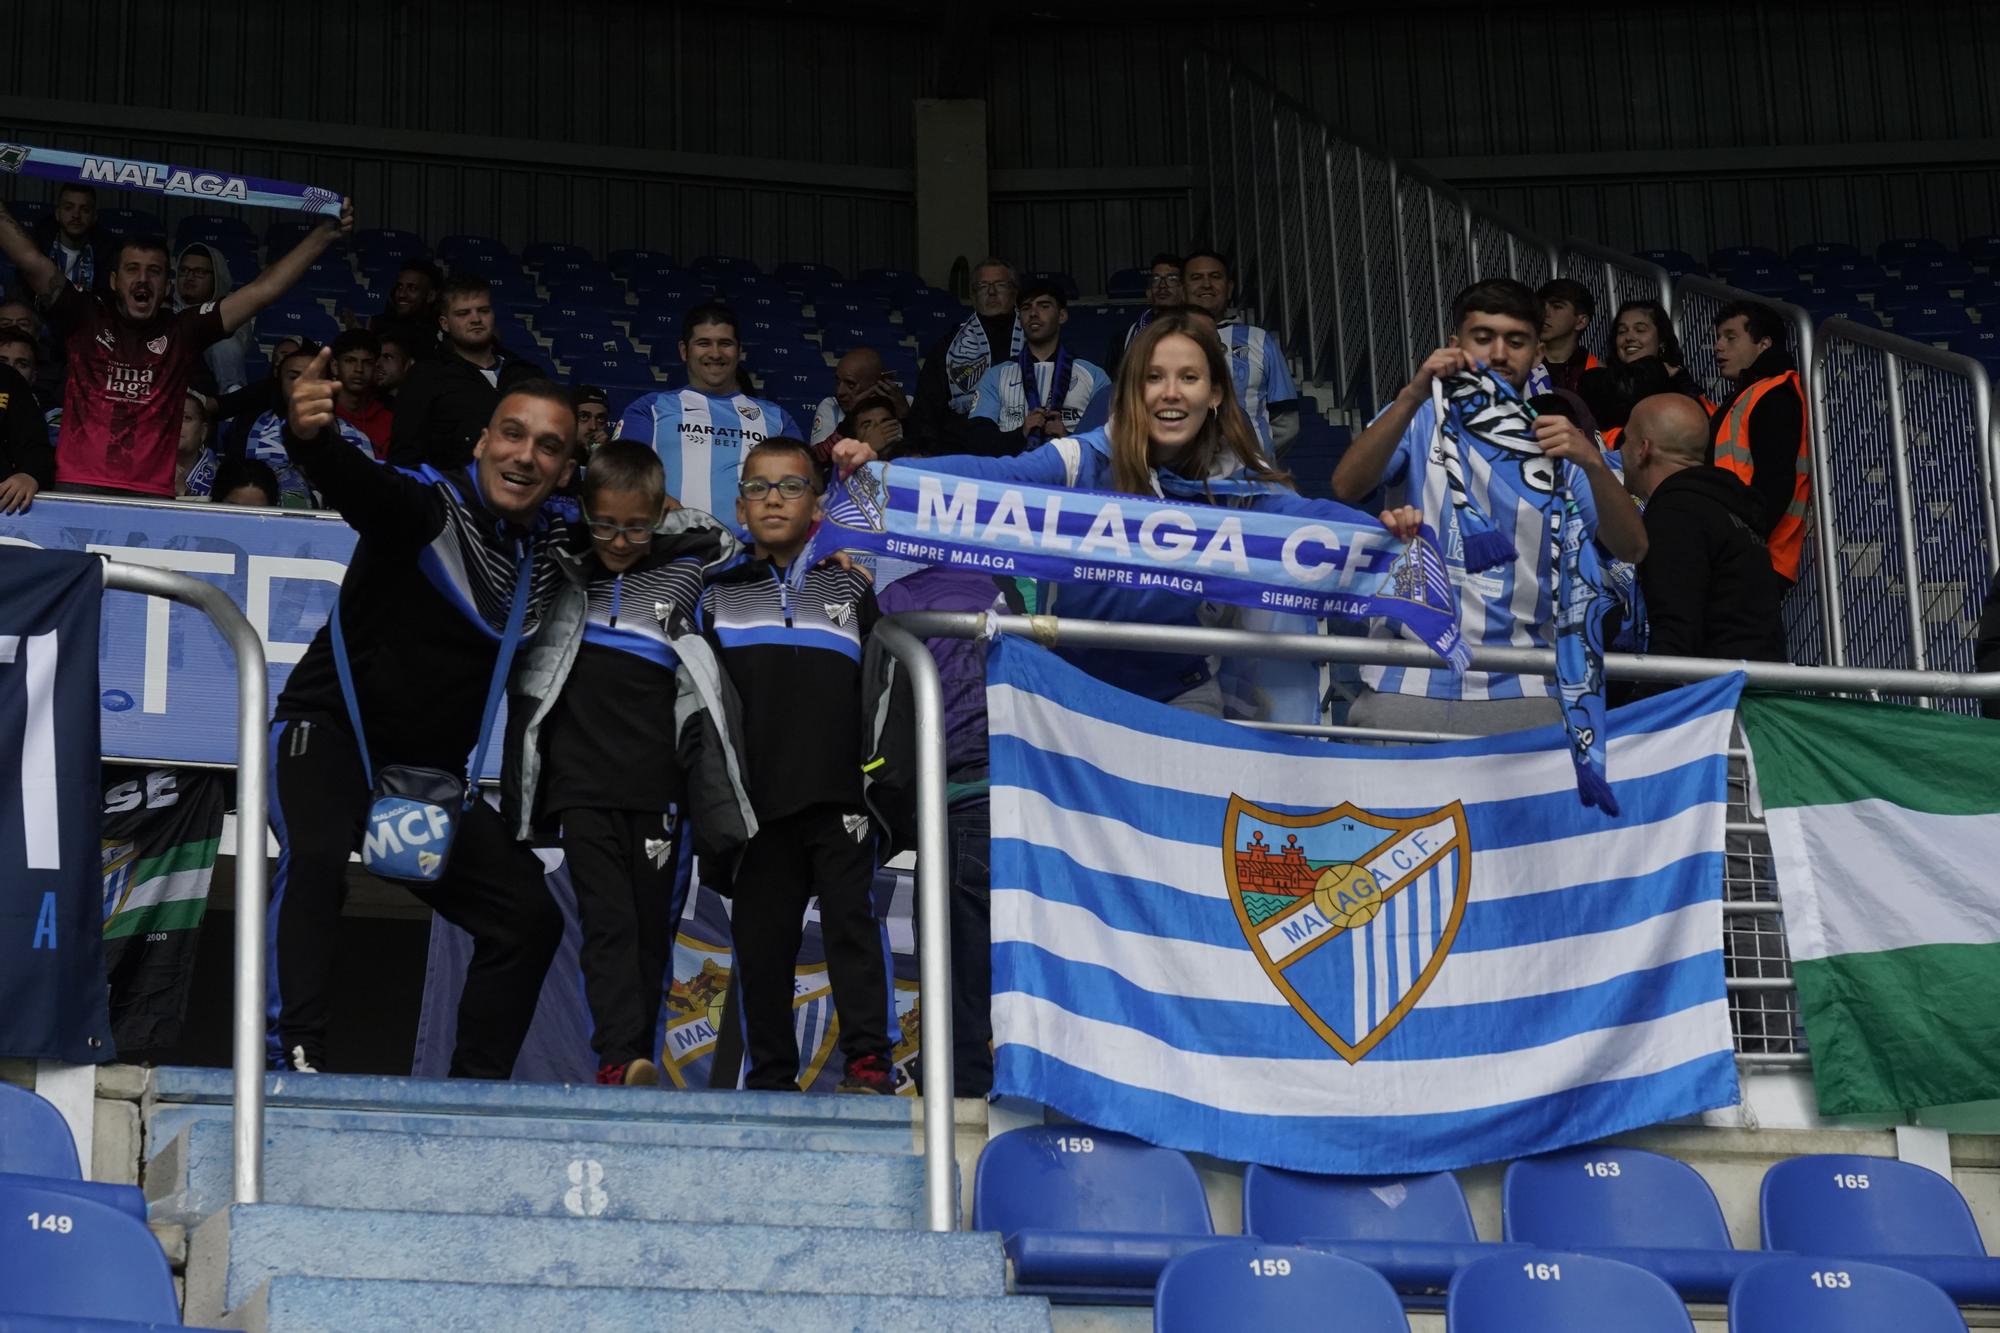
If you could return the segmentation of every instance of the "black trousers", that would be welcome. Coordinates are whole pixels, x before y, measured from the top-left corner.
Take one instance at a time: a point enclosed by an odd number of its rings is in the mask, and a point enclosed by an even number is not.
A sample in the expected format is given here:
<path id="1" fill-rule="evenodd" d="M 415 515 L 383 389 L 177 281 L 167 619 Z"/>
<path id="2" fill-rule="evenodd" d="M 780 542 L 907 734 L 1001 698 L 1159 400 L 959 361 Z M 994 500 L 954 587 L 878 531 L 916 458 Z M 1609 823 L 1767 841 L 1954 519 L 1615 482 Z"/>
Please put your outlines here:
<path id="1" fill-rule="evenodd" d="M 793 1006 L 795 972 L 802 941 L 805 911 L 813 896 L 819 899 L 822 937 L 839 1031 L 839 1046 L 847 1063 L 867 1055 L 890 1057 L 891 964 L 883 928 L 873 907 L 874 836 L 866 817 L 821 804 L 764 825 L 747 847 L 734 882 L 731 927 L 734 953 L 733 980 L 743 1034 L 747 1088 L 797 1090 L 800 1067 Z"/>
<path id="2" fill-rule="evenodd" d="M 984 1097 L 992 1091 L 993 1076 L 991 1009 L 990 850 L 990 806 L 986 796 L 953 804 L 948 813 L 947 852 L 951 866 L 950 909 L 950 954 L 952 959 L 953 1077 L 955 1096 Z"/>
<path id="3" fill-rule="evenodd" d="M 559 812 L 561 844 L 571 875 L 581 927 L 580 959 L 593 1025 L 591 1044 L 602 1064 L 624 1064 L 638 1058 L 656 1058 L 655 1037 L 672 942 L 685 907 L 688 884 L 685 825 L 670 813 L 572 808 Z"/>
<path id="4" fill-rule="evenodd" d="M 272 726 L 270 822 L 281 851 L 272 883 L 267 936 L 268 1050 L 274 1064 L 300 1046 L 308 1062 L 321 1069 L 329 1020 L 328 998 L 349 856 L 359 848 L 370 795 L 354 738 L 343 721 L 275 721 Z M 433 885 L 401 885 L 475 939 L 460 1003 L 452 1077 L 509 1078 L 563 930 L 561 911 L 546 889 L 540 862 L 529 849 L 509 836 L 499 813 L 478 800 L 459 822 L 445 876 Z"/>

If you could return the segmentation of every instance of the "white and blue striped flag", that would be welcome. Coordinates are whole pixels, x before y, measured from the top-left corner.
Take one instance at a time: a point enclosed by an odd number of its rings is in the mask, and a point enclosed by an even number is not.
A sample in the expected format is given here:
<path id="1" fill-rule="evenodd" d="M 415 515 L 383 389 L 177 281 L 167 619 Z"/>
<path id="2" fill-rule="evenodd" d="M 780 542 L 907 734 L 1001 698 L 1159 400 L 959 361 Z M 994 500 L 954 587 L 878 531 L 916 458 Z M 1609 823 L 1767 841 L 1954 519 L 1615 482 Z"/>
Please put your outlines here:
<path id="1" fill-rule="evenodd" d="M 1738 1091 L 1724 981 L 1721 915 L 1728 737 L 1742 678 L 1733 676 L 1660 695 L 1609 714 L 1618 817 L 1580 806 L 1561 727 L 1419 748 L 1343 745 L 1250 730 L 1118 692 L 1030 643 L 1002 638 L 990 651 L 993 1005 L 997 1092 L 1030 1098 L 1083 1121 L 1184 1150 L 1322 1173 L 1387 1174 L 1450 1169 L 1554 1149 L 1736 1102 Z"/>

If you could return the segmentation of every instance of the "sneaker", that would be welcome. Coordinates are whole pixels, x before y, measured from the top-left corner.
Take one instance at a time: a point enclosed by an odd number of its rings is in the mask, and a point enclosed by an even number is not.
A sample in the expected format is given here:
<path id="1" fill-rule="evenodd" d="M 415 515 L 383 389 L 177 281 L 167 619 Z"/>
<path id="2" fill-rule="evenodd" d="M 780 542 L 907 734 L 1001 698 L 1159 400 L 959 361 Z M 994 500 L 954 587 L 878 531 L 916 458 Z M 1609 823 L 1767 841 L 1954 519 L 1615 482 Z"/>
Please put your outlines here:
<path id="1" fill-rule="evenodd" d="M 658 1086 L 660 1082 L 659 1066 L 649 1059 L 639 1058 L 627 1062 L 601 1064 L 596 1077 L 597 1084 L 611 1086 Z"/>
<path id="2" fill-rule="evenodd" d="M 282 1061 L 285 1071 L 301 1073 L 320 1073 L 318 1065 L 323 1062 L 321 1057 L 308 1051 L 303 1045 L 294 1045 L 288 1051 Z"/>
<path id="3" fill-rule="evenodd" d="M 898 1073 L 885 1057 L 877 1055 L 867 1055 L 854 1058 L 847 1063 L 845 1074 L 836 1091 L 884 1095 L 893 1095 L 899 1082 Z"/>

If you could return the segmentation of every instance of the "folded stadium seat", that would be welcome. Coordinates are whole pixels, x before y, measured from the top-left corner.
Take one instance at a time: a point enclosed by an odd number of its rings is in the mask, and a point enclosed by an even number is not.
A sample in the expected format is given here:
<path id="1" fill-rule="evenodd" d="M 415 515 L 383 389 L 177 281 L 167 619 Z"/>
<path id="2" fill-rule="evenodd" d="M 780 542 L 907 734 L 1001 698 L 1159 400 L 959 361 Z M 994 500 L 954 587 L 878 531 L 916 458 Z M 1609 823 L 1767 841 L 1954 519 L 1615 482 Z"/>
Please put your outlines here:
<path id="1" fill-rule="evenodd" d="M 116 236 L 164 236 L 168 233 L 157 216 L 148 211 L 121 207 L 101 207 L 97 214 L 97 224 L 106 234 Z"/>
<path id="2" fill-rule="evenodd" d="M 1965 308 L 1954 300 L 1949 303 L 1930 301 L 1891 304 L 1883 309 L 1890 331 L 1900 336 L 1924 342 L 1945 341 L 1974 327 L 1970 317 Z"/>
<path id="3" fill-rule="evenodd" d="M 1986 309 L 2000 304 L 2000 278 L 1974 275 L 1959 288 L 1961 300 L 1968 307 L 1983 313 Z"/>
<path id="4" fill-rule="evenodd" d="M 1764 1248 L 1809 1255 L 1865 1258 L 1909 1271 L 1933 1281 L 1961 1304 L 2000 1304 L 2000 1259 L 1990 1258 L 1970 1208 L 1952 1181 L 1923 1167 L 1893 1159 L 1855 1155 L 1825 1154 L 1795 1157 L 1775 1164 L 1766 1171 L 1759 1194 Z"/>
<path id="5" fill-rule="evenodd" d="M 1208 1333 L 1238 1327 L 1279 1330 L 1327 1327 L 1330 1312 L 1338 1312 L 1337 1327 L 1344 1333 L 1408 1333 L 1409 1325 L 1397 1296 L 1379 1274 L 1361 1264 L 1309 1250 L 1247 1242 L 1224 1242 L 1177 1257 L 1162 1272 L 1153 1298 L 1155 1333 Z"/>
<path id="6" fill-rule="evenodd" d="M 1879 310 L 1901 305 L 1950 304 L 1957 300 L 1948 290 L 1926 282 L 1913 282 L 1890 278 L 1871 293 L 1873 306 Z"/>
<path id="7" fill-rule="evenodd" d="M 656 346 L 660 343 L 677 341 L 680 333 L 681 313 L 679 309 L 667 309 L 643 306 L 624 312 L 630 337 L 649 346 Z"/>
<path id="8" fill-rule="evenodd" d="M 268 225 L 263 234 L 264 254 L 267 260 L 274 259 L 291 251 L 318 224 L 316 219 L 287 216 Z"/>
<path id="9" fill-rule="evenodd" d="M 1894 237 L 1881 242 L 1876 251 L 1876 259 L 1893 272 L 1906 259 L 1918 257 L 1950 254 L 1948 248 L 1940 241 L 1927 237 Z"/>
<path id="10" fill-rule="evenodd" d="M 641 274 L 631 280 L 630 289 L 641 308 L 672 307 L 677 313 L 684 309 L 713 299 L 712 290 L 708 285 L 687 274 L 658 275 Z"/>
<path id="11" fill-rule="evenodd" d="M 1994 272 L 2000 265 L 2000 235 L 1985 234 L 1968 237 L 1961 245 L 1960 252 L 1979 272 Z"/>
<path id="12" fill-rule="evenodd" d="M 329 343 L 340 331 L 335 319 L 319 306 L 274 306 L 260 313 L 256 319 L 257 335 L 260 341 L 268 345 L 287 335 L 301 336 L 320 343 Z"/>
<path id="13" fill-rule="evenodd" d="M 1126 268 L 1109 273 L 1105 281 L 1105 296 L 1114 301 L 1144 299 L 1148 291 L 1149 269 Z"/>
<path id="14" fill-rule="evenodd" d="M 1731 1291 L 1728 1300 L 1728 1326 L 1732 1333 L 1885 1333 L 1963 1333 L 1967 1325 L 1951 1298 L 1933 1284 L 1915 1275 L 1871 1263 L 1807 1258 L 1772 1259 L 1745 1274 Z"/>
<path id="15" fill-rule="evenodd" d="M 15 199 L 8 202 L 8 209 L 24 227 L 30 228 L 42 221 L 49 213 L 50 206 L 48 201 L 40 199 Z"/>
<path id="16" fill-rule="evenodd" d="M 568 366 L 568 380 L 572 383 L 604 384 L 608 382 L 633 383 L 651 379 L 651 371 L 644 357 L 628 351 L 586 355 L 558 357 Z"/>
<path id="17" fill-rule="evenodd" d="M 671 338 L 654 341 L 648 360 L 655 370 L 664 372 L 677 380 L 685 375 L 685 362 L 680 353 L 678 340 Z"/>
<path id="18" fill-rule="evenodd" d="M 0 1248 L 0 1317 L 11 1313 L 83 1318 L 112 1319 L 179 1325 L 180 1314 L 172 1277 L 162 1247 L 143 1222 L 114 1208 L 40 1182 L 0 1181 L 0 1215 L 8 1218 L 10 1236 Z"/>
<path id="19" fill-rule="evenodd" d="M 413 232 L 391 228 L 357 228 L 352 236 L 354 248 L 362 255 L 406 257 L 427 255 L 430 248 L 426 240 Z"/>
<path id="20" fill-rule="evenodd" d="M 461 255 L 511 254 L 509 247 L 497 237 L 475 234 L 460 233 L 443 236 L 436 245 L 436 253 L 442 259 L 453 261 Z"/>
<path id="21" fill-rule="evenodd" d="M 533 301 L 538 295 L 536 283 L 524 275 L 504 273 L 482 273 L 492 296 L 497 300 L 504 298 L 519 301 Z"/>
<path id="22" fill-rule="evenodd" d="M 855 281 L 860 286 L 899 293 L 915 293 L 926 289 L 927 285 L 921 276 L 911 271 L 887 267 L 863 269 L 856 274 Z"/>
<path id="23" fill-rule="evenodd" d="M 788 339 L 776 339 L 758 344 L 758 366 L 804 373 L 823 371 L 826 367 L 824 358 L 818 346 L 804 341 L 801 336 Z"/>
<path id="24" fill-rule="evenodd" d="M 737 257 L 713 255 L 696 259 L 689 267 L 696 274 L 720 287 L 732 280 L 758 275 L 761 271 L 753 261 Z"/>
<path id="25" fill-rule="evenodd" d="M 1150 1146 L 1134 1138 L 1077 1124 L 1028 1126 L 1003 1133 L 984 1145 L 975 1174 L 973 1229 L 999 1232 L 1015 1270 L 1016 1291 L 1072 1302 L 1147 1304 L 1163 1267 L 1180 1255 L 1215 1243 L 1202 1181 L 1182 1152 Z"/>
<path id="26" fill-rule="evenodd" d="M 1774 250 L 1759 246 L 1729 246 L 1712 250 L 1708 257 L 1708 266 L 1711 271 L 1725 273 L 1735 270 L 1781 265 L 1785 262 Z"/>
<path id="27" fill-rule="evenodd" d="M 1450 1172 L 1400 1177 L 1321 1176 L 1252 1164 L 1245 1169 L 1243 1189 L 1244 1232 L 1268 1242 L 1330 1252 L 1372 1267 L 1415 1305 L 1434 1305 L 1459 1269 L 1492 1252 L 1495 1247 L 1479 1242 L 1462 1189 Z M 1285 465 L 1301 475 L 1294 462 L 1300 446 L 1296 441 Z"/>
<path id="28" fill-rule="evenodd" d="M 820 263 L 797 261 L 788 261 L 775 266 L 772 274 L 788 287 L 797 287 L 827 280 L 839 281 L 843 275 L 833 266 Z"/>
<path id="29" fill-rule="evenodd" d="M 1817 323 L 1836 317 L 1845 318 L 1872 328 L 1882 328 L 1882 321 L 1877 312 L 1850 295 L 1843 295 L 1832 299 L 1816 300 L 1812 302 L 1792 302 L 1803 306 Z"/>
<path id="30" fill-rule="evenodd" d="M 1732 286 L 1763 296 L 1776 297 L 1799 284 L 1799 275 L 1793 267 L 1781 260 L 1763 263 L 1738 264 L 1723 271 L 1723 281 Z"/>
<path id="31" fill-rule="evenodd" d="M 1795 246 L 1786 258 L 1794 267 L 1806 272 L 1815 272 L 1818 266 L 1830 260 L 1861 258 L 1861 252 L 1854 245 L 1842 242 L 1811 242 Z"/>
<path id="32" fill-rule="evenodd" d="M 255 248 L 255 235 L 241 217 L 232 215 L 192 214 L 182 219 L 175 228 L 174 237 L 176 250 L 190 243 L 216 244 L 227 241 L 251 250 Z"/>
<path id="33" fill-rule="evenodd" d="M 551 328 L 545 324 L 536 331 L 548 339 L 551 353 L 554 357 L 566 361 L 579 356 L 592 356 L 629 353 L 631 349 L 624 336 L 610 325 L 594 326 L 587 324 L 580 324 Z"/>
<path id="34" fill-rule="evenodd" d="M 1028 275 L 1030 280 L 1050 282 L 1056 286 L 1070 302 L 1081 298 L 1081 289 L 1076 279 L 1069 273 L 1055 270 L 1039 270 Z"/>
<path id="35" fill-rule="evenodd" d="M 1606 1333 L 1691 1333 L 1694 1326 L 1681 1299 L 1664 1282 L 1645 1270 L 1605 1258 L 1551 1251 L 1511 1250 L 1492 1255 L 1464 1268 L 1453 1282 L 1447 1300 L 1447 1333 Z"/>
<path id="36" fill-rule="evenodd" d="M 1975 277 L 1971 264 L 1960 256 L 1950 254 L 1912 255 L 1901 262 L 1900 275 L 1905 281 L 1922 282 L 1954 291 L 1961 291 Z"/>
<path id="37" fill-rule="evenodd" d="M 622 296 L 626 289 L 624 281 L 618 278 L 600 261 L 586 257 L 552 259 L 535 269 L 538 280 L 544 287 L 569 286 L 584 284 L 596 284 L 613 288 Z"/>
<path id="38" fill-rule="evenodd" d="M 571 243 L 545 240 L 528 243 L 523 249 L 520 256 L 524 263 L 532 268 L 543 269 L 554 263 L 574 263 L 591 266 L 597 262 L 585 247 Z"/>
<path id="39" fill-rule="evenodd" d="M 1864 258 L 1842 258 L 1828 260 L 1817 267 L 1813 274 L 1815 285 L 1843 288 L 1852 291 L 1873 291 L 1887 284 L 1891 280 L 1881 266 L 1872 260 Z"/>
<path id="40" fill-rule="evenodd" d="M 607 275 L 598 279 L 565 280 L 546 283 L 549 301 L 615 311 L 627 309 L 627 296 L 625 286 L 617 280 Z"/>
<path id="41" fill-rule="evenodd" d="M 1703 265 L 1687 252 L 1676 249 L 1664 248 L 1639 251 L 1638 257 L 1666 270 L 1670 275 L 1677 277 L 1687 273 L 1699 275 L 1705 272 Z M 1140 292 L 1134 295 L 1144 295 Z"/>
<path id="42" fill-rule="evenodd" d="M 768 316 L 782 316 L 798 323 L 803 323 L 802 303 L 797 296 L 783 289 L 771 290 L 760 289 L 750 294 L 732 297 L 731 302 L 739 315 L 746 316 L 761 314 Z"/>

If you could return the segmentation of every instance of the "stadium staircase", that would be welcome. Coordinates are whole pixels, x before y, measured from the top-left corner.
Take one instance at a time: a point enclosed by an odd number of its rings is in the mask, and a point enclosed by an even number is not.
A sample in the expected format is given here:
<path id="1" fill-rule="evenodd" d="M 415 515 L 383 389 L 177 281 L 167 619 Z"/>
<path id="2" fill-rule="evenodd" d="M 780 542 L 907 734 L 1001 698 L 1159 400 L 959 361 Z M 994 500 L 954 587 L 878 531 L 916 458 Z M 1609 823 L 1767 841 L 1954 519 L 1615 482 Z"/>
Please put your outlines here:
<path id="1" fill-rule="evenodd" d="M 1049 1330 L 1050 1308 L 1042 1299 L 1009 1295 L 999 1236 L 921 1230 L 922 1169 L 909 1099 L 681 1090 L 658 1096 L 630 1089 L 326 1075 L 272 1077 L 268 1083 L 264 1203 L 232 1205 L 229 1070 L 159 1069 L 146 1104 L 145 1188 L 153 1222 L 187 1228 L 186 1317 L 188 1324 L 287 1333 L 372 1330 L 635 1329 L 685 1325 L 792 1333 L 861 1329 Z"/>

